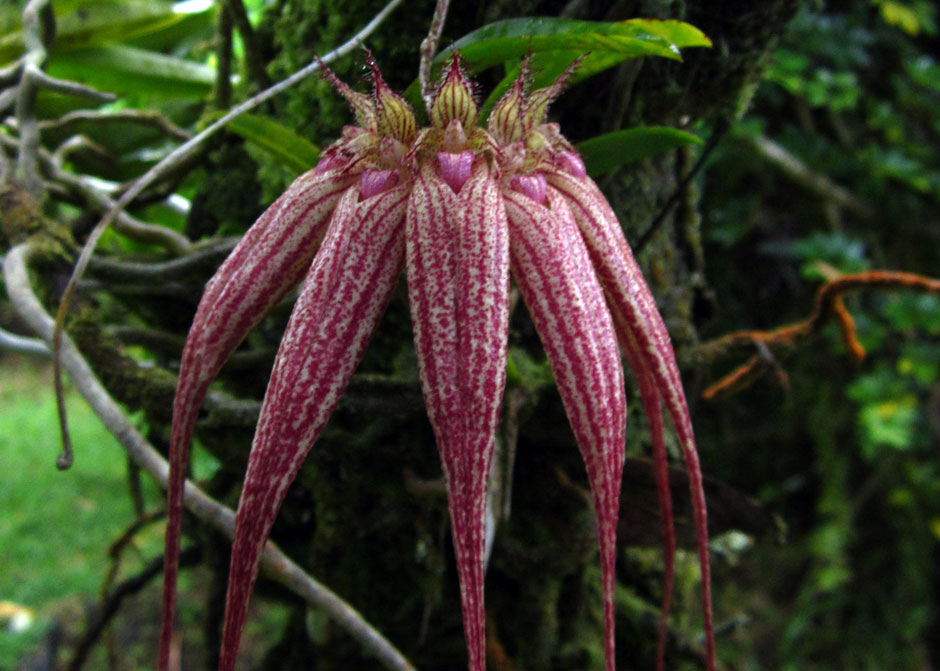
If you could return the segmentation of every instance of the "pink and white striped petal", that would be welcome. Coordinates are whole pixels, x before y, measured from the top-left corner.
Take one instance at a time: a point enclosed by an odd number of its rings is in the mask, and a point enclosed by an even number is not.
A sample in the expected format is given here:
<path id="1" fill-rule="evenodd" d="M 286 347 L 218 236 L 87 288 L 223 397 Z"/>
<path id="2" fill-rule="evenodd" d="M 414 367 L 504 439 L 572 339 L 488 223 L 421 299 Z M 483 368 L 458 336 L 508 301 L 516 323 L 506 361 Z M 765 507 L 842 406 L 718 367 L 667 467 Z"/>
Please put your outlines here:
<path id="1" fill-rule="evenodd" d="M 279 349 L 258 424 L 236 517 L 219 671 L 232 671 L 262 550 L 289 485 L 294 480 L 309 449 L 318 438 L 364 352 L 368 340 L 385 309 L 403 267 L 404 247 L 403 223 L 409 187 L 404 184 L 357 203 L 358 188 L 347 191 L 337 207 L 328 232 L 308 274 Z"/>
<path id="2" fill-rule="evenodd" d="M 665 671 L 665 649 L 668 619 L 674 590 L 676 540 L 673 522 L 674 518 L 668 468 L 668 457 L 665 444 L 660 395 L 655 382 L 630 331 L 623 326 L 615 313 L 614 320 L 623 351 L 636 378 L 652 442 L 654 470 L 660 513 L 664 563 L 664 581 L 657 649 L 657 671 Z"/>
<path id="3" fill-rule="evenodd" d="M 453 538 L 461 586 L 463 620 L 471 671 L 485 670 L 484 596 L 485 506 L 487 483 L 504 386 L 508 329 L 508 284 L 509 260 L 507 224 L 497 182 L 485 158 L 476 161 L 461 185 L 446 168 L 460 161 L 442 162 L 442 166 L 424 165 L 416 179 L 408 210 L 406 229 L 409 296 L 422 388 L 441 458 L 447 486 Z"/>
<path id="4" fill-rule="evenodd" d="M 671 341 L 654 299 L 634 258 L 614 212 L 595 183 L 587 176 L 557 170 L 548 173 L 548 182 L 561 193 L 569 204 L 589 250 L 595 269 L 608 297 L 611 311 L 616 315 L 621 342 L 632 336 L 649 373 L 653 378 L 675 426 L 683 451 L 689 478 L 702 579 L 704 625 L 706 636 L 706 654 L 709 671 L 714 670 L 714 641 L 711 602 L 707 517 L 701 473 L 690 416 Z"/>
<path id="5" fill-rule="evenodd" d="M 613 324 L 583 242 L 566 203 L 551 188 L 547 193 L 548 207 L 540 205 L 522 193 L 506 191 L 504 197 L 509 223 L 512 271 L 549 358 L 568 417 L 585 461 L 594 500 L 600 546 L 605 616 L 605 649 L 608 671 L 614 671 L 614 567 L 616 555 L 616 531 L 622 470 L 624 459 L 625 406 L 623 373 Z"/>
<path id="6" fill-rule="evenodd" d="M 314 256 L 341 195 L 356 183 L 357 177 L 343 174 L 341 163 L 334 158 L 324 160 L 318 168 L 301 176 L 256 221 L 208 283 L 199 305 L 184 348 L 174 402 L 171 436 L 164 579 L 163 616 L 158 669 L 166 671 L 173 617 L 182 514 L 183 485 L 185 481 L 190 441 L 201 406 L 210 384 L 233 351 L 270 308 L 284 297 L 302 278 Z"/>

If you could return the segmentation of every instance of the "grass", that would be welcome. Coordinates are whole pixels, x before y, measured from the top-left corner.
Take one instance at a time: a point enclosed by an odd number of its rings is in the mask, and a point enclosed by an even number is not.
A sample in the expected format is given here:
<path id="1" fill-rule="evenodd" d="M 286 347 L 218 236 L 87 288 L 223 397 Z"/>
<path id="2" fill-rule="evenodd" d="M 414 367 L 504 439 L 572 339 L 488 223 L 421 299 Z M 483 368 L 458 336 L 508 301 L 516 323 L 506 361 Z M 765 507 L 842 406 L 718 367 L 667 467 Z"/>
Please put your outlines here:
<path id="1" fill-rule="evenodd" d="M 71 434 L 77 452 L 74 467 L 62 473 L 54 465 L 60 446 L 50 372 L 47 364 L 4 355 L 0 360 L 0 601 L 9 601 L 33 610 L 37 616 L 31 629 L 18 635 L 0 627 L 0 669 L 16 669 L 27 655 L 34 653 L 51 621 L 95 603 L 109 567 L 108 546 L 135 518 L 127 486 L 127 462 L 121 447 L 79 397 L 73 394 L 68 399 Z M 154 528 L 137 537 L 136 560 L 126 562 L 131 571 L 159 552 L 162 529 Z M 158 494 L 155 486 L 145 489 L 152 507 Z"/>
<path id="2" fill-rule="evenodd" d="M 68 396 L 70 433 L 75 449 L 75 464 L 63 473 L 55 467 L 60 440 L 49 364 L 0 352 L 0 602 L 11 602 L 35 612 L 34 624 L 23 633 L 12 633 L 0 620 L 0 671 L 16 671 L 36 661 L 54 624 L 64 632 L 63 647 L 68 648 L 84 630 L 88 611 L 97 604 L 111 561 L 107 553 L 114 540 L 136 519 L 128 488 L 126 455 L 121 447 L 77 394 Z M 160 579 L 123 605 L 114 625 L 83 668 L 108 669 L 108 653 L 120 658 L 117 669 L 153 669 L 160 612 Z M 184 656 L 191 661 L 204 657 L 201 641 L 208 573 L 199 567 L 185 571 L 180 576 L 179 618 L 183 625 Z M 239 669 L 255 668 L 261 656 L 286 625 L 289 611 L 281 604 L 256 600 L 245 634 Z M 124 552 L 116 582 L 137 572 L 163 552 L 164 523 L 153 523 L 135 535 L 133 545 Z M 145 474 L 142 479 L 147 511 L 162 509 L 164 494 Z M 211 473 L 219 464 L 202 450 L 194 451 L 193 471 L 201 478 Z M 59 650 L 59 661 L 70 658 L 70 651 Z"/>

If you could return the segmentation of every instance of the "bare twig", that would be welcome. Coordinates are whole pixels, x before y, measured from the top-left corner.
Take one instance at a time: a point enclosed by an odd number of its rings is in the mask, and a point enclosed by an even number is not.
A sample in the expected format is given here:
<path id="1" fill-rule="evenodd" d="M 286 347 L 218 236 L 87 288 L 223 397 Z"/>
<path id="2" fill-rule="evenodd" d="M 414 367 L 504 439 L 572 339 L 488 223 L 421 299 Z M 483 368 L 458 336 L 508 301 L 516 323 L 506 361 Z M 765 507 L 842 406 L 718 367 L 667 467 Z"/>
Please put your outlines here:
<path id="1" fill-rule="evenodd" d="M 449 0 L 437 0 L 435 11 L 430 24 L 428 34 L 422 42 L 420 49 L 419 78 L 422 97 L 429 114 L 434 91 L 434 83 L 431 79 L 432 64 L 439 42 L 449 5 Z"/>
<path id="2" fill-rule="evenodd" d="M 107 212 L 114 204 L 114 200 L 98 187 L 90 178 L 65 170 L 59 161 L 44 148 L 38 146 L 36 154 L 43 168 L 48 174 L 51 181 L 63 185 L 68 192 L 76 195 L 89 207 L 100 212 Z M 161 246 L 176 254 L 186 254 L 194 247 L 188 238 L 168 228 L 140 221 L 126 212 L 120 211 L 115 218 L 115 229 L 122 234 L 137 241 Z M 0 145 L 15 147 L 17 143 L 15 139 L 0 133 Z"/>
<path id="3" fill-rule="evenodd" d="M 106 291 L 113 295 L 130 296 L 146 296 L 169 297 L 180 299 L 192 298 L 193 290 L 191 286 L 176 282 L 162 282 L 158 284 L 148 283 L 139 284 L 123 283 L 114 286 L 95 280 L 81 280 L 78 286 L 85 291 Z"/>
<path id="4" fill-rule="evenodd" d="M 641 235 L 633 246 L 634 255 L 639 255 L 665 220 L 672 208 L 680 202 L 684 193 L 694 178 L 704 166 L 709 157 L 731 126 L 725 119 L 720 119 L 711 133 L 699 157 L 695 163 L 683 177 L 673 193 L 649 226 Z"/>
<path id="5" fill-rule="evenodd" d="M 781 146 L 767 137 L 758 135 L 744 135 L 738 139 L 746 144 L 761 157 L 794 182 L 823 200 L 831 202 L 863 219 L 872 219 L 875 213 L 872 205 L 834 182 L 825 175 L 815 171 Z"/>
<path id="6" fill-rule="evenodd" d="M 63 294 L 57 313 L 52 341 L 54 377 L 57 391 L 61 390 L 61 367 L 59 351 L 64 323 L 78 280 L 82 277 L 99 239 L 109 225 L 127 205 L 157 180 L 172 172 L 175 168 L 197 152 L 204 143 L 233 119 L 250 110 L 317 71 L 324 65 L 332 62 L 358 48 L 364 41 L 403 0 L 390 0 L 380 12 L 361 30 L 341 46 L 309 64 L 294 74 L 237 106 L 160 161 L 139 178 L 134 183 L 109 210 L 90 233 Z M 68 446 L 69 442 L 64 406 L 58 397 L 63 446 Z"/>
<path id="7" fill-rule="evenodd" d="M 116 101 L 117 96 L 110 92 L 103 92 L 89 86 L 72 81 L 53 78 L 41 70 L 28 64 L 24 71 L 24 78 L 28 76 L 38 88 L 61 94 L 84 98 L 100 104 Z"/>
<path id="8" fill-rule="evenodd" d="M 42 121 L 38 124 L 40 131 L 69 129 L 73 126 L 83 123 L 106 124 L 117 122 L 133 123 L 154 128 L 173 139 L 184 142 L 191 138 L 191 134 L 184 130 L 156 111 L 126 109 L 106 112 L 94 110 L 79 110 L 68 113 L 58 119 Z"/>
<path id="9" fill-rule="evenodd" d="M 40 142 L 38 125 L 35 115 L 35 103 L 38 90 L 43 89 L 63 94 L 87 98 L 97 102 L 108 102 L 116 99 L 113 94 L 101 92 L 84 85 L 51 77 L 43 71 L 47 58 L 47 47 L 52 38 L 50 27 L 52 20 L 50 0 L 29 0 L 22 13 L 22 33 L 26 52 L 21 60 L 22 68 L 16 68 L 5 74 L 12 74 L 19 69 L 20 79 L 16 95 L 16 114 L 19 136 L 19 153 L 17 163 L 26 189 L 38 202 L 45 188 L 38 167 Z"/>
<path id="10" fill-rule="evenodd" d="M 233 237 L 214 239 L 210 244 L 204 245 L 187 255 L 171 260 L 151 263 L 119 261 L 104 257 L 93 257 L 89 264 L 89 270 L 101 276 L 120 281 L 152 282 L 178 278 L 200 272 L 213 272 L 232 250 L 240 239 Z"/>
<path id="11" fill-rule="evenodd" d="M 351 606 L 326 587 L 315 580 L 289 558 L 269 540 L 261 557 L 261 567 L 270 579 L 281 584 L 313 606 L 321 609 L 381 662 L 385 668 L 395 671 L 415 671 L 410 662 Z M 108 429 L 124 447 L 128 454 L 163 487 L 168 486 L 169 464 L 127 419 L 122 410 L 99 383 L 90 367 L 70 339 L 60 335 L 60 353 L 62 365 L 69 373 L 76 387 Z M 13 248 L 6 256 L 3 268 L 7 292 L 13 304 L 32 329 L 46 341 L 51 342 L 55 333 L 55 322 L 42 306 L 29 284 L 27 265 L 34 250 L 27 242 Z M 197 518 L 231 538 L 234 532 L 234 512 L 208 496 L 190 481 L 186 481 L 184 504 Z"/>
<path id="12" fill-rule="evenodd" d="M 66 667 L 67 671 L 79 671 L 84 666 L 89 654 L 125 599 L 141 591 L 152 580 L 161 574 L 163 569 L 163 556 L 152 559 L 139 573 L 123 581 L 102 597 L 102 603 L 76 645 L 71 659 Z M 180 565 L 185 566 L 194 565 L 200 560 L 200 550 L 196 547 L 188 547 L 180 552 Z"/>
<path id="13" fill-rule="evenodd" d="M 90 155 L 97 159 L 111 164 L 115 163 L 115 159 L 114 155 L 101 145 L 93 141 L 86 136 L 81 134 L 72 136 L 58 146 L 51 154 L 51 158 L 55 165 L 61 168 L 64 164 L 68 157 L 75 153 L 80 152 Z"/>
<path id="14" fill-rule="evenodd" d="M 732 332 L 697 347 L 693 353 L 697 358 L 709 360 L 721 357 L 738 350 L 757 347 L 759 354 L 707 388 L 702 395 L 707 400 L 726 393 L 743 389 L 768 368 L 776 371 L 779 379 L 786 379 L 774 363 L 773 350 L 785 350 L 793 348 L 797 342 L 816 334 L 830 318 L 836 321 L 845 346 L 858 361 L 865 356 L 865 350 L 856 337 L 854 321 L 845 307 L 842 297 L 846 291 L 862 288 L 876 288 L 881 289 L 900 288 L 931 293 L 940 293 L 940 280 L 912 273 L 892 271 L 868 271 L 843 275 L 826 283 L 817 291 L 812 312 L 806 319 L 765 331 L 747 330 Z"/>
<path id="15" fill-rule="evenodd" d="M 45 358 L 50 357 L 50 352 L 44 341 L 36 338 L 26 337 L 11 333 L 3 329 L 0 329 L 0 349 Z"/>

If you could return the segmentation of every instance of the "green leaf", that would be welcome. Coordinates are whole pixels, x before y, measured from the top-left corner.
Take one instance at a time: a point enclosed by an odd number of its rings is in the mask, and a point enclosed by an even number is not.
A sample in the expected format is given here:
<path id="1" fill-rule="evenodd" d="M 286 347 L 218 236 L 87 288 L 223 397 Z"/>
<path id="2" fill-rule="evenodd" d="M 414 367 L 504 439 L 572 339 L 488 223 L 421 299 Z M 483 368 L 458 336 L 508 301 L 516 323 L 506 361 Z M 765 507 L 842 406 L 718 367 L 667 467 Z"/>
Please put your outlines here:
<path id="1" fill-rule="evenodd" d="M 68 57 L 55 59 L 49 64 L 49 75 L 81 82 L 103 90 L 128 95 L 135 95 L 164 98 L 203 98 L 211 91 L 215 80 L 214 68 L 197 63 L 123 45 L 107 45 L 80 49 L 69 52 Z"/>
<path id="2" fill-rule="evenodd" d="M 243 114 L 226 124 L 227 129 L 278 158 L 280 162 L 300 173 L 312 169 L 320 158 L 320 151 L 318 147 L 290 129 L 267 117 L 249 114 Z"/>
<path id="3" fill-rule="evenodd" d="M 593 176 L 605 173 L 621 165 L 640 160 L 687 144 L 702 144 L 702 140 L 693 134 L 670 127 L 642 127 L 623 130 L 593 137 L 577 145 L 577 149 L 585 163 L 589 174 Z"/>
<path id="4" fill-rule="evenodd" d="M 470 65 L 476 71 L 533 53 L 548 51 L 605 52 L 622 53 L 626 58 L 644 55 L 654 55 L 679 60 L 681 47 L 711 46 L 707 37 L 691 25 L 676 21 L 660 21 L 645 19 L 635 19 L 619 22 L 601 22 L 579 21 L 557 18 L 533 18 L 529 19 L 510 19 L 490 24 L 470 33 L 453 45 Z M 446 49 L 434 60 L 439 63 L 449 59 L 450 49 Z"/>
<path id="5" fill-rule="evenodd" d="M 146 0 L 67 0 L 53 3 L 56 15 L 56 35 L 52 50 L 53 56 L 60 52 L 105 44 L 162 29 L 185 18 L 186 14 L 174 12 L 172 3 Z M 15 59 L 23 50 L 23 40 L 19 22 L 5 26 L 6 30 L 0 38 L 0 63 Z"/>
<path id="6" fill-rule="evenodd" d="M 490 24 L 470 33 L 439 54 L 435 60 L 438 65 L 449 60 L 452 49 L 457 49 L 473 73 L 495 66 L 514 62 L 530 54 L 535 75 L 532 86 L 545 86 L 556 78 L 578 57 L 584 57 L 571 80 L 576 82 L 594 75 L 627 59 L 649 55 L 681 60 L 680 49 L 687 47 L 707 47 L 712 45 L 707 37 L 696 28 L 683 22 L 636 19 L 619 22 L 576 21 L 558 18 L 507 19 Z M 515 77 L 512 70 L 489 97 L 481 116 L 485 116 L 494 101 L 504 92 Z M 404 93 L 409 100 L 417 101 L 418 85 L 415 81 Z M 518 65 L 511 69 L 518 75 Z"/>

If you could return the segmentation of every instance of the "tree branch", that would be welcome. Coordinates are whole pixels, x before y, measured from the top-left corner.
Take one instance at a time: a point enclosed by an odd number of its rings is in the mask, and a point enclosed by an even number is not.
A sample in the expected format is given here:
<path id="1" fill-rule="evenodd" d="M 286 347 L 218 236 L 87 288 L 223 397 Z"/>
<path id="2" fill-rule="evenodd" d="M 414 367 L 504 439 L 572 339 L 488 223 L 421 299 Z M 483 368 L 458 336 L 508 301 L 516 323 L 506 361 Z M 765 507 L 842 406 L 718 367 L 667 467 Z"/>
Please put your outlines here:
<path id="1" fill-rule="evenodd" d="M 783 147 L 767 137 L 758 135 L 742 135 L 739 139 L 785 176 L 811 193 L 825 201 L 831 202 L 863 219 L 870 219 L 874 217 L 874 211 L 871 205 L 829 179 L 826 175 L 814 171 Z"/>
<path id="2" fill-rule="evenodd" d="M 158 112 L 143 110 L 126 109 L 116 111 L 102 112 L 95 110 L 79 110 L 68 113 L 58 119 L 41 121 L 38 125 L 40 131 L 54 129 L 59 130 L 66 129 L 81 123 L 88 123 L 103 124 L 117 122 L 125 122 L 138 124 L 154 128 L 173 139 L 184 142 L 191 138 L 191 134 L 181 128 Z"/>
<path id="3" fill-rule="evenodd" d="M 813 311 L 806 319 L 769 330 L 743 330 L 730 333 L 696 347 L 692 354 L 694 358 L 708 360 L 719 358 L 738 350 L 758 347 L 758 354 L 718 381 L 708 387 L 701 395 L 708 401 L 720 395 L 745 388 L 769 367 L 776 370 L 781 380 L 786 378 L 777 367 L 772 353 L 793 348 L 798 342 L 816 334 L 829 319 L 837 321 L 845 347 L 859 360 L 865 356 L 865 350 L 856 337 L 854 321 L 844 305 L 842 295 L 849 290 L 864 288 L 890 289 L 901 288 L 930 293 L 940 293 L 940 280 L 912 273 L 881 270 L 844 275 L 825 283 L 816 293 Z"/>
<path id="4" fill-rule="evenodd" d="M 269 540 L 261 557 L 261 568 L 269 578 L 284 586 L 313 606 L 321 609 L 383 664 L 385 668 L 395 671 L 415 671 L 410 662 L 351 606 L 326 587 L 315 580 L 289 558 Z M 91 368 L 69 338 L 61 337 L 60 359 L 76 387 L 108 429 L 119 441 L 134 461 L 163 487 L 168 486 L 169 464 L 128 420 L 121 409 L 97 380 Z M 46 341 L 51 342 L 54 336 L 55 322 L 45 310 L 31 288 L 27 268 L 30 257 L 35 251 L 27 242 L 11 249 L 4 260 L 3 271 L 8 295 L 18 311 L 34 331 Z M 202 521 L 231 538 L 234 532 L 234 512 L 208 496 L 190 481 L 186 482 L 184 498 L 185 507 Z"/>
<path id="5" fill-rule="evenodd" d="M 62 168 L 61 163 L 43 147 L 37 147 L 35 154 L 43 168 L 48 174 L 51 181 L 60 184 L 69 192 L 75 195 L 89 207 L 100 212 L 108 212 L 114 205 L 114 200 L 97 186 L 87 177 L 70 172 Z M 184 236 L 169 228 L 141 221 L 126 212 L 122 211 L 117 213 L 115 221 L 115 230 L 128 237 L 141 242 L 163 246 L 171 252 L 178 255 L 186 254 L 193 248 L 193 244 Z M 0 144 L 8 146 L 16 146 L 17 141 L 13 138 L 0 133 Z"/>
<path id="6" fill-rule="evenodd" d="M 449 5 L 449 0 L 437 0 L 435 11 L 430 24 L 428 34 L 420 46 L 419 79 L 421 94 L 429 114 L 434 90 L 434 83 L 431 77 L 432 63 L 439 44 L 440 37 L 446 17 Z"/>
<path id="7" fill-rule="evenodd" d="M 3 329 L 0 329 L 0 349 L 45 358 L 50 357 L 50 352 L 44 341 L 39 339 L 26 337 L 11 333 Z"/>

